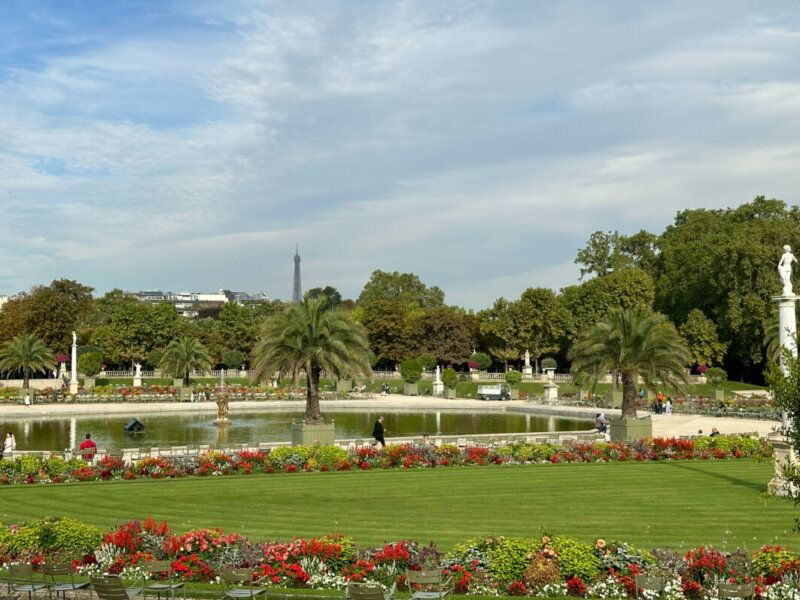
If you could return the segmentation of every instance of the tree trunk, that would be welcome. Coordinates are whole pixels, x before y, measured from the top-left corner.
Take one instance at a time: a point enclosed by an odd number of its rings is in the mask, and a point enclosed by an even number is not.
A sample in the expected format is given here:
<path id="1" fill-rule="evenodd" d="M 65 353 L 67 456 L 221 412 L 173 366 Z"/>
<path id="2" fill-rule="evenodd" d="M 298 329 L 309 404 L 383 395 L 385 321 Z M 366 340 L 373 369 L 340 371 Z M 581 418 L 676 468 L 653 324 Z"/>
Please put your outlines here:
<path id="1" fill-rule="evenodd" d="M 621 374 L 623 392 L 623 396 L 621 408 L 622 414 L 622 418 L 636 418 L 636 377 L 634 372 L 630 371 L 622 371 Z"/>
<path id="2" fill-rule="evenodd" d="M 29 385 L 30 371 L 29 367 L 25 366 L 23 368 L 23 389 L 29 389 Z"/>
<path id="3" fill-rule="evenodd" d="M 321 415 L 319 400 L 319 382 L 321 369 L 317 366 L 312 366 L 307 373 L 307 399 L 304 423 L 309 424 L 323 424 L 324 420 Z"/>
<path id="4" fill-rule="evenodd" d="M 185 371 L 183 382 L 185 387 L 188 387 L 190 383 L 190 370 L 187 368 Z"/>

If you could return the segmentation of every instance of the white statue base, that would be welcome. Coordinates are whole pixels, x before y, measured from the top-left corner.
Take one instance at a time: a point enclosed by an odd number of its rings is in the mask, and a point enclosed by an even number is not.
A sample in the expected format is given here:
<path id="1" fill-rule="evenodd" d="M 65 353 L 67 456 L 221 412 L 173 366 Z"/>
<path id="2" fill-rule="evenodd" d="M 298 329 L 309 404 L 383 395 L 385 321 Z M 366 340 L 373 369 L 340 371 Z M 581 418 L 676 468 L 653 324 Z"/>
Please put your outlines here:
<path id="1" fill-rule="evenodd" d="M 532 366 L 527 365 L 529 366 L 523 366 L 523 368 L 522 372 L 524 376 L 530 376 L 533 374 L 533 370 Z"/>
<path id="2" fill-rule="evenodd" d="M 77 395 L 79 386 L 78 382 L 70 382 L 69 387 L 69 393 L 72 395 Z"/>
<path id="3" fill-rule="evenodd" d="M 545 404 L 558 404 L 558 386 L 555 384 L 549 382 L 543 385 L 544 389 L 543 400 Z"/>
<path id="4" fill-rule="evenodd" d="M 443 397 L 444 393 L 444 383 L 441 381 L 433 381 L 433 396 L 439 397 Z"/>
<path id="5" fill-rule="evenodd" d="M 769 435 L 768 438 L 773 447 L 774 453 L 775 474 L 768 484 L 768 493 L 771 495 L 785 497 L 794 497 L 797 492 L 796 486 L 786 480 L 783 475 L 784 467 L 791 466 L 797 467 L 798 460 L 789 440 L 778 432 Z"/>
<path id="6" fill-rule="evenodd" d="M 133 381 L 133 387 L 142 387 L 143 385 L 141 376 L 134 376 Z"/>

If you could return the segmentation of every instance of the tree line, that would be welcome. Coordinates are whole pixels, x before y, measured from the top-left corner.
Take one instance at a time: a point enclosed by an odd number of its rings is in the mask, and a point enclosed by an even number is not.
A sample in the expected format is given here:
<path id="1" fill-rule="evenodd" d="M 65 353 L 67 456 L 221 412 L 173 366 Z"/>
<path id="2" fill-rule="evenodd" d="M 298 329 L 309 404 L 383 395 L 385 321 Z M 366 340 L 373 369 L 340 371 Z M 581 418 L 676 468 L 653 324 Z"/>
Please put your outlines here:
<path id="1" fill-rule="evenodd" d="M 466 367 L 476 353 L 487 355 L 498 370 L 510 363 L 519 367 L 527 350 L 535 364 L 543 357 L 555 357 L 561 370 L 568 368 L 569 352 L 584 331 L 614 310 L 643 307 L 664 315 L 673 324 L 690 353 L 687 366 L 721 366 L 738 379 L 760 382 L 767 358 L 765 347 L 777 333 L 774 296 L 781 292 L 776 267 L 782 245 L 800 246 L 800 211 L 779 200 L 760 197 L 737 208 L 684 210 L 660 235 L 644 231 L 628 235 L 599 231 L 593 233 L 574 261 L 581 266 L 581 281 L 560 290 L 530 286 L 516 299 L 497 298 L 490 307 L 476 311 L 446 304 L 444 291 L 434 285 L 426 285 L 413 273 L 374 271 L 356 300 L 343 299 L 333 286 L 309 290 L 309 299 L 323 299 L 326 308 L 340 308 L 365 328 L 375 369 L 392 369 L 406 358 L 423 356 L 426 363 Z M 68 353 L 73 329 L 78 333 L 79 355 L 88 355 L 99 366 L 129 368 L 135 361 L 151 367 L 159 366 L 171 341 L 183 338 L 196 339 L 204 346 L 212 366 L 251 366 L 251 356 L 270 317 L 286 312 L 288 306 L 281 300 L 200 305 L 196 318 L 181 317 L 171 303 L 149 304 L 116 289 L 96 298 L 91 287 L 63 278 L 16 295 L 0 308 L 0 346 L 23 334 L 31 334 L 56 353 Z"/>

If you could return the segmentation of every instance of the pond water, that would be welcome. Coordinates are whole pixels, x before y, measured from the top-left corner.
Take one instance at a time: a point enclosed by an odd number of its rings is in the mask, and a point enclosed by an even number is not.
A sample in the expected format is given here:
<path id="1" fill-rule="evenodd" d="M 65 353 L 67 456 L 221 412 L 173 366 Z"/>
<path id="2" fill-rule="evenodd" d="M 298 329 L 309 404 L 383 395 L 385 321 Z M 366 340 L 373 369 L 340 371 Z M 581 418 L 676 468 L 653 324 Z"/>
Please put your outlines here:
<path id="1" fill-rule="evenodd" d="M 228 444 L 290 441 L 291 421 L 302 421 L 303 411 L 231 413 L 232 425 L 220 428 L 215 425 L 216 411 L 194 413 L 109 415 L 5 420 L 2 425 L 2 432 L 12 431 L 17 438 L 17 450 L 62 450 L 69 447 L 76 448 L 89 432 L 99 448 L 114 449 L 133 447 L 166 447 L 175 445 Z M 593 428 L 593 420 L 546 417 L 508 412 L 472 412 L 461 410 L 384 410 L 370 409 L 356 412 L 324 412 L 325 421 L 335 420 L 335 439 L 369 438 L 376 418 L 383 414 L 387 439 L 396 436 L 451 435 L 584 430 Z M 145 432 L 140 434 L 126 434 L 122 426 L 134 416 L 146 426 Z"/>

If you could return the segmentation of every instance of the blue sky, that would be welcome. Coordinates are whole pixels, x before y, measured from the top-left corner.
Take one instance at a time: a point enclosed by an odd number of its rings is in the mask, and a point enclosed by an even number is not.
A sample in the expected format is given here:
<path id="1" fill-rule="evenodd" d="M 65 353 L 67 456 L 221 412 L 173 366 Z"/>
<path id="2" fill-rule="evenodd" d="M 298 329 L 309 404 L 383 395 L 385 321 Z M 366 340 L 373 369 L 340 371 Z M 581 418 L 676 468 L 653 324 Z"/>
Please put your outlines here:
<path id="1" fill-rule="evenodd" d="M 795 204 L 800 177 L 800 17 L 795 2 L 525 2 L 235 1 L 2 1 L 0 11 L 0 294 L 11 294 L 64 276 L 95 287 L 99 294 L 113 288 L 209 291 L 221 288 L 264 292 L 272 298 L 291 298 L 294 243 L 300 242 L 304 288 L 332 285 L 355 299 L 373 270 L 413 272 L 445 291 L 447 302 L 480 310 L 501 295 L 513 299 L 529 286 L 563 287 L 579 280 L 574 256 L 595 229 L 661 232 L 683 208 L 737 206 L 762 193 Z"/>

